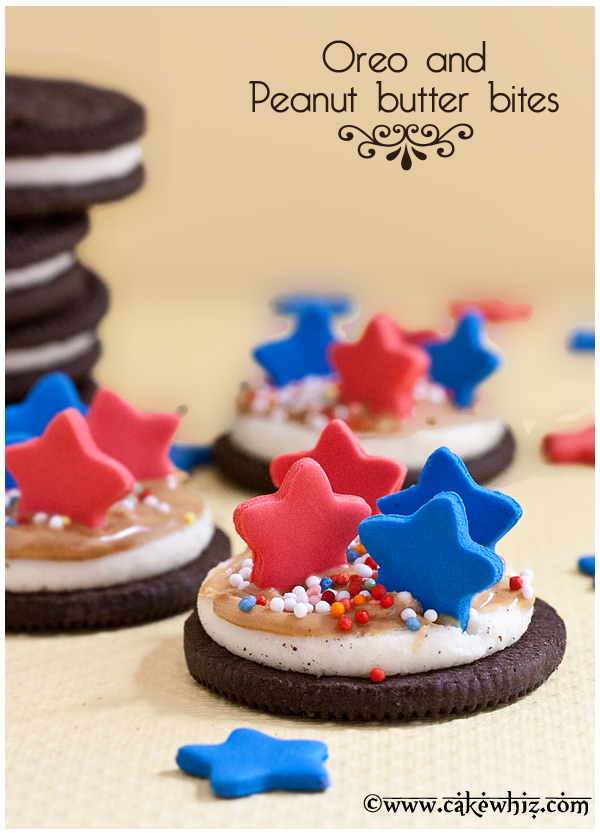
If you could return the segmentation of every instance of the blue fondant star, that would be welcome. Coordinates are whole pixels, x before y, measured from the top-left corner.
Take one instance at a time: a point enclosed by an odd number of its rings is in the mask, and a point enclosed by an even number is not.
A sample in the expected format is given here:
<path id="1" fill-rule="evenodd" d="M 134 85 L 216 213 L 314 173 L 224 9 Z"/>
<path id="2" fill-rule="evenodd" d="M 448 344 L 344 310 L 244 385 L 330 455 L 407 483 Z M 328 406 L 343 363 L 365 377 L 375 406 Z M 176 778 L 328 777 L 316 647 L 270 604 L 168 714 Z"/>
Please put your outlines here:
<path id="1" fill-rule="evenodd" d="M 436 496 L 410 516 L 388 515 L 375 515 L 359 524 L 360 541 L 379 566 L 378 581 L 389 591 L 409 591 L 420 603 L 424 609 L 432 609 L 457 619 L 463 630 L 467 627 L 472 599 L 477 594 L 496 584 L 504 574 L 503 560 L 491 550 L 476 543 L 470 538 L 465 507 L 460 496 L 453 492 L 445 492 Z"/>
<path id="2" fill-rule="evenodd" d="M 62 372 L 53 372 L 45 376 L 34 386 L 25 400 L 20 403 L 5 406 L 5 434 L 20 433 L 35 437 L 41 436 L 51 419 L 58 413 L 68 408 L 76 408 L 83 416 L 87 414 L 88 408 L 84 405 L 72 380 Z"/>
<path id="3" fill-rule="evenodd" d="M 200 445 L 181 441 L 172 444 L 169 453 L 169 457 L 173 464 L 178 468 L 185 471 L 190 471 L 200 466 L 209 464 L 212 460 L 213 451 L 211 446 Z"/>
<path id="4" fill-rule="evenodd" d="M 336 340 L 332 327 L 332 317 L 350 310 L 349 300 L 343 296 L 323 297 L 311 295 L 299 295 L 295 296 L 285 296 L 275 301 L 275 310 L 281 314 L 294 314 L 297 318 L 297 328 L 289 337 L 258 346 L 253 353 L 254 357 L 270 376 L 278 387 L 310 376 L 325 376 L 333 373 L 333 366 L 328 359 L 328 347 Z"/>
<path id="5" fill-rule="evenodd" d="M 31 435 L 24 433 L 19 433 L 15 432 L 10 434 L 5 434 L 5 446 L 7 446 L 25 441 L 31 439 Z M 15 479 L 5 466 L 5 489 L 15 488 L 18 485 Z"/>
<path id="6" fill-rule="evenodd" d="M 595 555 L 589 555 L 587 556 L 583 556 L 579 559 L 578 564 L 580 571 L 595 578 Z"/>
<path id="7" fill-rule="evenodd" d="M 175 763 L 185 772 L 196 776 L 210 778 L 213 791 L 221 797 L 238 797 L 275 789 L 296 790 L 325 790 L 329 785 L 329 777 L 323 763 L 328 757 L 327 745 L 319 741 L 303 740 L 280 740 L 250 728 L 241 728 L 233 731 L 225 743 L 214 745 L 192 745 L 180 747 Z"/>
<path id="8" fill-rule="evenodd" d="M 595 352 L 595 329 L 585 328 L 579 328 L 571 333 L 568 344 L 570 349 L 577 352 Z"/>
<path id="9" fill-rule="evenodd" d="M 521 506 L 512 498 L 499 492 L 482 487 L 475 483 L 462 460 L 446 447 L 441 447 L 432 453 L 423 467 L 417 484 L 399 492 L 380 498 L 377 502 L 378 509 L 384 514 L 411 515 L 436 495 L 443 492 L 453 492 L 459 495 L 464 503 L 468 520 L 469 534 L 474 541 L 493 550 L 498 541 L 513 527 L 522 515 Z"/>
<path id="10" fill-rule="evenodd" d="M 500 363 L 499 357 L 484 346 L 482 338 L 484 330 L 484 317 L 479 313 L 471 311 L 461 319 L 451 337 L 444 342 L 432 342 L 422 345 L 429 353 L 431 357 L 430 375 L 437 382 L 451 391 L 456 405 L 461 408 L 469 407 L 473 402 L 475 388 L 497 368 Z"/>

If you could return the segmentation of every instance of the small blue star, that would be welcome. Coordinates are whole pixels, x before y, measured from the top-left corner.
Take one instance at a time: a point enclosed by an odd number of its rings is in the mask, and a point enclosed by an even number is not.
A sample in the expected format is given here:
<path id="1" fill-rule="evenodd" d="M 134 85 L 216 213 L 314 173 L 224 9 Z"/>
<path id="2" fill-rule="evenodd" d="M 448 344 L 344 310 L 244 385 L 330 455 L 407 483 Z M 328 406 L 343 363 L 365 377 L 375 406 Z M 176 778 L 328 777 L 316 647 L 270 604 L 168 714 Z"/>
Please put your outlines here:
<path id="1" fill-rule="evenodd" d="M 5 406 L 5 434 L 21 433 L 34 437 L 41 436 L 48 424 L 56 414 L 68 408 L 76 408 L 83 416 L 87 414 L 88 408 L 84 405 L 72 380 L 62 372 L 54 372 L 46 375 L 34 386 L 24 401 L 20 403 Z"/>
<path id="2" fill-rule="evenodd" d="M 593 577 L 594 581 L 594 588 L 595 586 L 595 555 L 589 555 L 587 556 L 583 556 L 579 559 L 578 564 L 580 571 L 584 573 Z"/>
<path id="3" fill-rule="evenodd" d="M 192 745 L 180 747 L 175 763 L 186 773 L 201 777 L 210 778 L 213 791 L 221 797 L 238 797 L 276 789 L 295 790 L 325 790 L 330 784 L 328 774 L 322 763 L 328 758 L 327 745 L 319 741 L 303 740 L 280 740 L 253 729 L 241 728 L 233 731 L 225 743 L 214 745 Z"/>
<path id="4" fill-rule="evenodd" d="M 479 312 L 471 311 L 461 319 L 451 337 L 445 342 L 432 342 L 422 345 L 429 353 L 432 359 L 430 374 L 435 381 L 451 390 L 456 405 L 461 408 L 469 407 L 473 402 L 475 387 L 497 369 L 500 363 L 499 357 L 487 349 L 483 344 L 484 318 Z"/>
<path id="5" fill-rule="evenodd" d="M 328 347 L 336 340 L 331 326 L 333 316 L 347 313 L 351 308 L 349 300 L 344 296 L 295 295 L 276 299 L 274 306 L 277 313 L 297 316 L 297 328 L 289 337 L 258 346 L 253 353 L 254 357 L 270 376 L 276 385 L 280 387 L 308 376 L 326 376 L 335 371 L 328 357 Z"/>
<path id="6" fill-rule="evenodd" d="M 460 496 L 466 508 L 470 536 L 476 542 L 493 550 L 498 541 L 513 527 L 522 515 L 522 508 L 514 499 L 499 492 L 482 487 L 475 483 L 462 460 L 446 447 L 441 447 L 432 453 L 423 467 L 417 484 L 399 492 L 380 498 L 377 502 L 378 509 L 384 514 L 411 515 L 436 495 L 443 492 L 454 492 Z"/>
<path id="7" fill-rule="evenodd" d="M 389 591 L 409 591 L 420 603 L 424 610 L 430 609 L 457 618 L 463 631 L 467 626 L 472 599 L 477 594 L 496 584 L 504 574 L 503 560 L 491 550 L 473 541 L 469 535 L 467 516 L 462 499 L 455 492 L 444 492 L 436 496 L 410 516 L 388 515 L 375 515 L 359 524 L 359 535 L 364 546 L 374 560 L 379 564 L 378 581 Z"/>
<path id="8" fill-rule="evenodd" d="M 569 338 L 568 347 L 572 350 L 578 352 L 595 352 L 595 329 L 585 328 L 581 327 L 572 332 Z"/>

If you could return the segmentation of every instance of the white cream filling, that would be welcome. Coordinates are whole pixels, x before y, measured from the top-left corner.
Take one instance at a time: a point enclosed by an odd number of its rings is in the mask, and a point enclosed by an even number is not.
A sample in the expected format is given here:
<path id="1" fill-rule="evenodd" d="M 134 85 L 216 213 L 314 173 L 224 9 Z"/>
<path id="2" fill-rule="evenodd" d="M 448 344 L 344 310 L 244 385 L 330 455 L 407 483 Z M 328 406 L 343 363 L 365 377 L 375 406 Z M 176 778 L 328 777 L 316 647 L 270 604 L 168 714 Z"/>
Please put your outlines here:
<path id="1" fill-rule="evenodd" d="M 181 567 L 193 560 L 207 547 L 214 533 L 214 525 L 211 510 L 207 507 L 202 515 L 193 523 L 177 531 L 136 548 L 97 558 L 80 561 L 61 561 L 22 559 L 6 559 L 5 586 L 7 591 L 16 593 L 35 592 L 56 592 L 115 586 L 161 574 Z"/>
<path id="2" fill-rule="evenodd" d="M 75 252 L 65 251 L 45 260 L 30 264 L 24 267 L 5 271 L 5 292 L 10 292 L 48 283 L 71 268 L 76 261 Z"/>
<path id="3" fill-rule="evenodd" d="M 475 457 L 488 451 L 499 443 L 506 429 L 506 422 L 501 417 L 490 420 L 458 423 L 442 427 L 419 430 L 412 433 L 391 434 L 375 436 L 357 433 L 361 445 L 366 453 L 399 460 L 409 468 L 421 468 L 432 452 L 441 446 L 445 446 L 463 459 Z M 242 414 L 237 414 L 230 435 L 233 444 L 247 453 L 269 462 L 280 454 L 297 452 L 315 447 L 321 431 L 295 421 L 289 420 L 280 422 L 265 417 Z"/>
<path id="4" fill-rule="evenodd" d="M 138 142 L 132 142 L 107 150 L 82 153 L 59 153 L 36 157 L 8 157 L 5 162 L 5 187 L 15 189 L 33 187 L 46 187 L 90 184 L 98 181 L 115 179 L 129 174 L 141 163 L 142 151 Z"/>
<path id="5" fill-rule="evenodd" d="M 205 631 L 217 643 L 239 657 L 281 670 L 287 670 L 315 675 L 368 677 L 374 667 L 381 667 L 388 676 L 414 673 L 466 664 L 510 646 L 520 638 L 526 630 L 533 614 L 533 607 L 526 611 L 516 607 L 485 612 L 485 607 L 479 610 L 477 631 L 470 623 L 468 632 L 449 625 L 431 625 L 424 639 L 421 631 L 399 630 L 370 635 L 367 628 L 362 633 L 356 625 L 352 635 L 321 637 L 291 637 L 243 628 L 218 617 L 213 610 L 213 601 L 209 598 L 198 598 L 198 614 Z M 273 616 L 293 616 L 293 614 L 273 612 Z M 312 613 L 308 616 L 330 616 L 329 613 Z"/>
<path id="6" fill-rule="evenodd" d="M 68 339 L 61 341 L 50 342 L 39 346 L 5 351 L 5 374 L 16 374 L 34 370 L 40 370 L 75 359 L 86 353 L 96 340 L 96 334 L 92 331 L 87 331 L 78 334 Z"/>

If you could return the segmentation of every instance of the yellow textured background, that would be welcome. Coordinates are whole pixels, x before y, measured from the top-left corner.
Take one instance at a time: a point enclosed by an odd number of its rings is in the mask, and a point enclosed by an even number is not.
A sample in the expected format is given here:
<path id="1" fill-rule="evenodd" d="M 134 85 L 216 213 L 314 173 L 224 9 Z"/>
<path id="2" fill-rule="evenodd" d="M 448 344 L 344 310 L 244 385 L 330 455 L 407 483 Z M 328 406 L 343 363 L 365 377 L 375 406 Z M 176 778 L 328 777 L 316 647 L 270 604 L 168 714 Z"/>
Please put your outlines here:
<path id="1" fill-rule="evenodd" d="M 536 591 L 559 610 L 570 634 L 565 662 L 542 688 L 518 704 L 465 718 L 403 725 L 340 725 L 262 715 L 223 701 L 194 684 L 186 671 L 181 644 L 184 616 L 147 626 L 86 636 L 12 637 L 7 640 L 7 823 L 10 828 L 545 827 L 592 827 L 593 818 L 558 814 L 540 819 L 368 815 L 361 807 L 365 794 L 451 796 L 469 789 L 470 793 L 593 796 L 593 593 L 590 579 L 575 572 L 576 558 L 593 550 L 593 478 L 590 470 L 546 466 L 537 452 L 544 431 L 581 428 L 593 418 L 593 359 L 564 351 L 567 329 L 593 317 L 593 11 L 588 8 L 129 8 L 33 7 L 6 10 L 6 52 L 9 71 L 77 78 L 125 90 L 146 104 L 150 120 L 143 144 L 149 179 L 143 192 L 124 202 L 96 209 L 81 253 L 113 288 L 112 310 L 101 326 L 105 350 L 97 375 L 142 408 L 190 407 L 181 436 L 207 442 L 226 426 L 239 380 L 255 376 L 248 349 L 278 327 L 266 310 L 272 293 L 301 288 L 351 291 L 362 305 L 361 323 L 383 308 L 411 327 L 446 324 L 445 306 L 450 297 L 497 295 L 536 306 L 532 322 L 492 328 L 491 337 L 505 352 L 505 369 L 485 386 L 486 395 L 510 421 L 519 442 L 519 458 L 498 484 L 524 504 L 524 517 L 499 550 L 516 566 L 534 568 Z M 346 39 L 359 51 L 405 52 L 411 64 L 402 76 L 382 77 L 386 90 L 470 91 L 463 118 L 476 132 L 446 161 L 431 154 L 408 172 L 382 158 L 359 160 L 355 143 L 340 143 L 336 130 L 347 122 L 366 128 L 402 120 L 375 112 L 375 74 L 329 74 L 320 61 L 323 47 L 333 39 Z M 225 802 L 214 799 L 206 782 L 178 773 L 173 761 L 179 744 L 222 741 L 237 726 L 252 726 L 282 737 L 319 738 L 329 743 L 332 787 L 325 795 L 272 794 Z M 250 113 L 249 80 L 264 80 L 273 91 L 344 92 L 354 85 L 359 103 L 355 115 Z M 490 78 L 501 89 L 524 85 L 528 92 L 558 93 L 558 114 L 489 114 L 487 98 Z M 429 52 L 477 51 L 486 40 L 488 70 L 478 75 L 433 75 L 422 68 Z M 207 468 L 191 481 L 208 496 L 220 524 L 232 533 L 231 511 L 245 495 L 226 486 Z"/>

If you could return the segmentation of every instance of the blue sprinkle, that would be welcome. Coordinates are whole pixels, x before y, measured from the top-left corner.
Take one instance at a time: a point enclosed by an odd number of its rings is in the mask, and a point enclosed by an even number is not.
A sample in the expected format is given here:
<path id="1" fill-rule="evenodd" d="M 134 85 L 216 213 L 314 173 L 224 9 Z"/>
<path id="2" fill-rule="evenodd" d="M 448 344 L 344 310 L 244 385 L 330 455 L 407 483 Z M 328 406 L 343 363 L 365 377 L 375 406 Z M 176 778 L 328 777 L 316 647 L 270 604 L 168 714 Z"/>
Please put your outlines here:
<path id="1" fill-rule="evenodd" d="M 358 552 L 354 550 L 349 548 L 346 553 L 347 560 L 349 564 L 351 564 L 355 562 L 360 556 Z"/>
<path id="2" fill-rule="evenodd" d="M 6 518 L 5 516 L 5 525 L 8 526 L 17 526 L 18 524 L 17 520 L 14 518 L 10 517 Z"/>
<path id="3" fill-rule="evenodd" d="M 583 556 L 579 559 L 578 564 L 580 571 L 589 575 L 595 576 L 595 555 L 590 555 L 586 556 Z"/>
<path id="4" fill-rule="evenodd" d="M 416 631 L 420 630 L 421 625 L 419 621 L 416 617 L 411 617 L 406 620 L 406 625 L 408 629 L 412 631 Z"/>
<path id="5" fill-rule="evenodd" d="M 574 331 L 570 336 L 568 346 L 571 350 L 578 352 L 595 352 L 595 330 L 582 328 Z"/>
<path id="6" fill-rule="evenodd" d="M 320 586 L 323 592 L 327 590 L 329 590 L 333 588 L 334 584 L 333 580 L 329 577 L 324 577 L 320 582 Z"/>
<path id="7" fill-rule="evenodd" d="M 238 608 L 243 611 L 249 611 L 255 607 L 256 603 L 256 596 L 247 596 L 239 601 Z"/>

